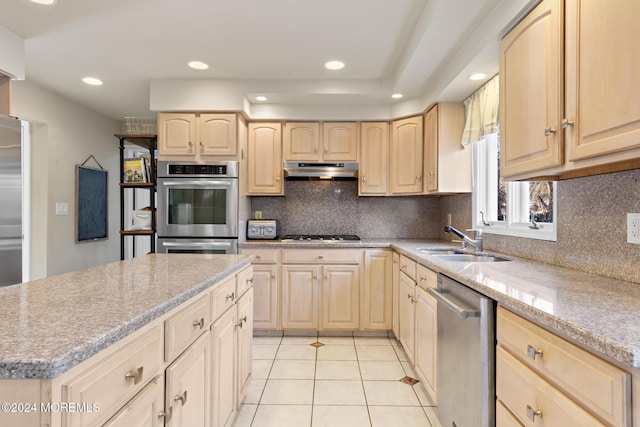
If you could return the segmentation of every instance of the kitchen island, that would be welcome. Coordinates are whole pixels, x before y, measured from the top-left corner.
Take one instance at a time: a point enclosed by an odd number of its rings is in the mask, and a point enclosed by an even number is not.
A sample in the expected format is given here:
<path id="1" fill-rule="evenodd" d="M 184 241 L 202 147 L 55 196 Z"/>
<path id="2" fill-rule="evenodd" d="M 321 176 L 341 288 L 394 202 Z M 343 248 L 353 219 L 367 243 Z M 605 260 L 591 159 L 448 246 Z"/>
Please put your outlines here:
<path id="1" fill-rule="evenodd" d="M 189 353 L 204 355 L 205 359 L 194 358 L 191 362 L 195 364 L 206 361 L 203 372 L 211 374 L 211 345 L 208 329 L 215 319 L 230 310 L 240 298 L 240 293 L 251 295 L 251 256 L 238 255 L 151 254 L 146 256 L 60 275 L 0 289 L 0 303 L 3 308 L 0 321 L 3 337 L 0 347 L 0 401 L 12 403 L 0 412 L 0 425 L 30 426 L 49 425 L 91 425 L 104 423 L 137 393 L 157 384 L 153 394 L 158 397 L 158 389 L 164 390 L 164 374 L 169 379 L 171 366 Z M 165 411 L 162 399 L 153 403 L 160 413 Z M 104 382 L 113 375 L 115 384 Z M 208 424 L 211 414 L 202 415 Z M 200 344 L 196 352 L 187 350 Z M 238 318 L 234 311 L 233 322 Z"/>

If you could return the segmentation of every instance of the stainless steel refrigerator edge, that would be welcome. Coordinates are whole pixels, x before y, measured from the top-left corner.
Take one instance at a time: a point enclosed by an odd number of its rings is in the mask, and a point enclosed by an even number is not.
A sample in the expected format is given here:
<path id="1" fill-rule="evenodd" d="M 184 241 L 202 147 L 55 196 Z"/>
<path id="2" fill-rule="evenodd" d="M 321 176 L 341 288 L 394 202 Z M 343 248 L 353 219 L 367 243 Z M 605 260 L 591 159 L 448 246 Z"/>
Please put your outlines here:
<path id="1" fill-rule="evenodd" d="M 19 120 L 4 116 L 0 116 L 0 286 L 16 284 L 22 282 L 22 170 L 21 157 L 22 153 L 21 134 L 21 125 Z"/>
<path id="2" fill-rule="evenodd" d="M 495 427 L 495 301 L 439 273 L 437 289 L 430 288 L 428 292 L 437 299 L 437 364 L 438 403 L 437 410 L 438 418 L 443 427 Z"/>

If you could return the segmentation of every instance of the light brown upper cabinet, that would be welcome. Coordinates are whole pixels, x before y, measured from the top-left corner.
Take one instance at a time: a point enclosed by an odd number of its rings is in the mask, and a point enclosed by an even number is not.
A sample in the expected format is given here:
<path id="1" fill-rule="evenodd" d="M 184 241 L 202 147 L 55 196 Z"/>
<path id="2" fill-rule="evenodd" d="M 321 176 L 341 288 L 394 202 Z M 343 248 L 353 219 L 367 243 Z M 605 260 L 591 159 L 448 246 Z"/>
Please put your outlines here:
<path id="1" fill-rule="evenodd" d="M 282 164 L 282 129 L 280 123 L 249 123 L 248 130 L 247 166 L 248 170 L 247 195 L 284 195 L 284 188 L 282 176 L 283 171 Z"/>
<path id="2" fill-rule="evenodd" d="M 359 195 L 374 195 L 381 196 L 388 194 L 389 164 L 389 124 L 386 122 L 362 122 L 361 127 L 360 136 Z"/>
<path id="3" fill-rule="evenodd" d="M 284 130 L 284 161 L 357 161 L 357 124 L 352 122 L 328 122 L 324 123 L 314 122 L 286 122 Z"/>
<path id="4" fill-rule="evenodd" d="M 640 167 L 640 80 L 635 77 L 640 74 L 640 52 L 637 48 L 637 26 L 635 18 L 640 16 L 640 3 L 634 0 L 621 0 L 614 4 L 576 0 L 544 0 L 503 39 L 500 45 L 500 66 L 501 174 L 510 179 L 529 179 L 547 176 L 556 176 L 561 179 Z"/>
<path id="5" fill-rule="evenodd" d="M 390 190 L 392 194 L 420 194 L 423 190 L 423 115 L 392 121 L 392 129 L 390 154 Z"/>
<path id="6" fill-rule="evenodd" d="M 460 193 L 471 192 L 471 146 L 464 148 L 460 144 L 464 125 L 464 105 L 460 103 L 449 102 L 437 104 L 432 107 L 425 115 L 424 153 L 425 152 L 424 162 L 425 194 L 446 193 Z"/>
<path id="7" fill-rule="evenodd" d="M 199 161 L 214 160 L 220 157 L 233 157 L 237 155 L 237 137 L 238 121 L 235 113 L 158 113 L 158 154 L 161 159 L 168 160 L 190 160 Z"/>

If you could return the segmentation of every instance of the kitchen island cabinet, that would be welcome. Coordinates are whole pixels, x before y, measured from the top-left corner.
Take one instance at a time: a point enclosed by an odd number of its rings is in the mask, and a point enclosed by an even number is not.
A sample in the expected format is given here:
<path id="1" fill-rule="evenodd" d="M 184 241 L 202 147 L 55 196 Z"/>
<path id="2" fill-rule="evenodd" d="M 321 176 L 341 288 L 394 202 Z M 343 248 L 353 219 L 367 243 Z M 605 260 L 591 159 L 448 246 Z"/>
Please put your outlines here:
<path id="1" fill-rule="evenodd" d="M 237 277 L 250 278 L 250 257 L 239 255 L 202 255 L 152 254 L 147 256 L 52 277 L 0 290 L 0 299 L 5 307 L 13 307 L 0 317 L 6 341 L 20 343 L 0 350 L 0 396 L 4 402 L 33 402 L 38 410 L 30 413 L 0 412 L 0 425 L 41 426 L 137 425 L 135 420 L 141 420 L 149 425 L 173 425 L 210 426 L 212 366 L 211 322 L 217 319 L 210 296 L 225 283 L 231 283 L 235 293 Z M 46 410 L 41 408 L 57 408 L 61 405 L 70 405 L 81 410 Z M 224 393 L 233 395 L 240 388 L 235 382 Z M 238 360 L 234 359 L 230 372 L 237 372 Z M 13 316 L 26 316 L 32 320 L 23 322 Z M 235 356 L 240 351 L 232 348 Z"/>

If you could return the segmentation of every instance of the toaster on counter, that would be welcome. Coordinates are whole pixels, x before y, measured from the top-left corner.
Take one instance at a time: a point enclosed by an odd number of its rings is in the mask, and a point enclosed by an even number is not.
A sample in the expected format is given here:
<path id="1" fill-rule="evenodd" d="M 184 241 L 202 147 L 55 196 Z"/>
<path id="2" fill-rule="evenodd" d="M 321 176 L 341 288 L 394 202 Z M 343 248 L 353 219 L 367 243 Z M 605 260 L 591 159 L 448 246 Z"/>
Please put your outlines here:
<path id="1" fill-rule="evenodd" d="M 247 227 L 247 239 L 277 239 L 277 220 L 252 219 L 248 220 Z"/>

